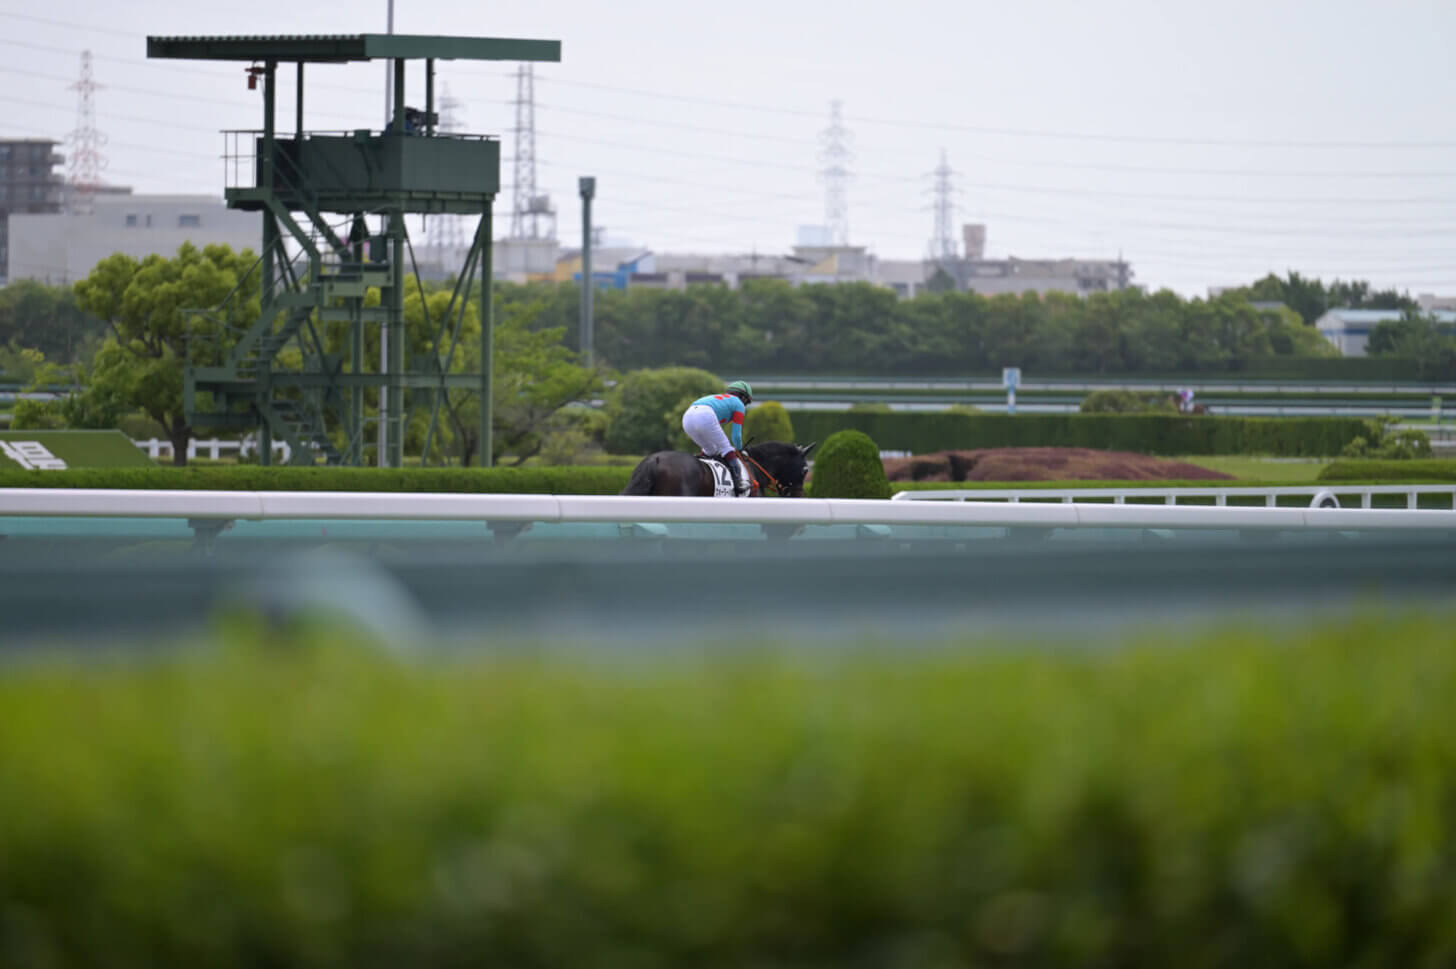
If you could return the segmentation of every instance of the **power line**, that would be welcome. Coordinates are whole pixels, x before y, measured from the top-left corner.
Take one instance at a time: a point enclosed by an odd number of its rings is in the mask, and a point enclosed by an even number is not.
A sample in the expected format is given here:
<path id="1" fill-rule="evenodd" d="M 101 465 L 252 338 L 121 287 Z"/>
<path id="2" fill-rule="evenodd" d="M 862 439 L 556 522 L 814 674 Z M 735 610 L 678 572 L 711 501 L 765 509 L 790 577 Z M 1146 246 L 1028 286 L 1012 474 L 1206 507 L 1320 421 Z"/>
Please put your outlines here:
<path id="1" fill-rule="evenodd" d="M 1250 245 L 1261 236 L 1324 237 L 1347 223 L 1312 224 L 1285 220 L 1273 223 L 1225 222 L 1203 222 L 1191 223 L 1168 220 L 1151 221 L 1132 220 L 1119 215 L 1098 224 L 1114 229 L 1121 227 L 1149 228 L 1167 231 L 1186 231 L 1198 233 L 1233 234 L 1251 237 Z M 1456 232 L 1456 223 L 1355 220 L 1352 224 L 1367 226 L 1360 238 L 1367 239 L 1390 238 L 1398 239 L 1443 238 Z M 988 210 L 983 215 L 1009 223 L 1036 223 L 1085 227 L 1089 220 L 1062 215 L 1049 217 L 1017 211 Z M 669 183 L 709 191 L 718 197 L 729 185 L 678 178 L 650 176 L 654 187 Z M 743 197 L 760 198 L 770 201 L 787 200 L 808 204 L 809 196 L 802 192 L 741 193 Z M 609 172 L 628 186 L 646 178 L 642 172 L 623 171 Z M 688 206 L 674 211 L 707 212 L 702 206 Z M 881 203 L 871 200 L 862 204 L 875 209 Z"/>
<path id="2" fill-rule="evenodd" d="M 1116 143 L 1178 145 L 1193 147 L 1282 148 L 1412 149 L 1428 150 L 1456 148 L 1456 140 L 1310 140 L 1248 139 L 1110 134 L 1023 128 L 1010 128 L 855 116 L 845 116 L 844 121 L 863 124 L 913 128 L 934 131 L 952 131 L 973 134 Z M 551 83 L 678 102 L 796 117 L 810 117 L 816 115 L 813 111 L 685 95 L 559 78 L 554 78 Z"/>
<path id="3" fill-rule="evenodd" d="M 977 125 L 866 116 L 845 116 L 843 122 L 933 131 L 1072 141 L 1199 147 L 1344 149 L 1444 150 L 1456 148 L 1456 140 L 1298 139 L 1252 139 L 1148 135 Z M 815 117 L 815 111 L 688 95 L 560 78 L 551 81 L 562 85 L 692 104 L 799 117 Z M 131 38 L 145 36 L 143 32 L 101 26 L 88 22 L 68 21 L 0 10 L 0 17 Z M 501 71 L 458 69 L 459 73 L 480 76 L 501 76 Z"/>
<path id="4" fill-rule="evenodd" d="M 1185 168 L 1162 166 L 1125 165 L 1110 163 L 1041 161 L 1035 160 L 989 159 L 1004 164 L 1084 172 L 1099 171 L 1151 175 L 1323 179 L 1456 179 L 1456 166 L 1448 170 L 1294 170 L 1215 168 Z M 628 144 L 561 134 L 552 136 L 656 155 L 665 154 L 720 160 L 721 156 L 689 153 L 640 143 Z M 920 176 L 864 172 L 864 177 L 892 181 L 914 181 Z M 802 168 L 793 164 L 747 159 L 726 159 L 759 168 L 767 164 L 783 168 Z M 717 129 L 718 134 L 733 135 L 738 133 L 725 129 Z M 659 121 L 649 123 L 672 127 L 670 123 Z M 695 130 L 712 130 L 692 125 Z M 590 115 L 589 111 L 575 114 Z"/>
<path id="5" fill-rule="evenodd" d="M 117 36 L 134 37 L 141 35 L 138 31 L 104 27 L 91 23 L 58 20 L 4 10 L 0 10 L 0 16 L 12 19 L 63 27 L 71 30 L 80 29 Z"/>

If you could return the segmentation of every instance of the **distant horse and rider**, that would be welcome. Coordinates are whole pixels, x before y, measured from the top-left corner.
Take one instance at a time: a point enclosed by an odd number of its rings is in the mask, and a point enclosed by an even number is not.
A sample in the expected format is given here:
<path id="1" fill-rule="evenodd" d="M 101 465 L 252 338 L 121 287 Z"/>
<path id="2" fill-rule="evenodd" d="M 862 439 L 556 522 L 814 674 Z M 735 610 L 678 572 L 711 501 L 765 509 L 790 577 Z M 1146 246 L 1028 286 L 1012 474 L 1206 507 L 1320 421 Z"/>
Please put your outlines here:
<path id="1" fill-rule="evenodd" d="M 655 496 L 712 497 L 720 490 L 714 464 L 726 466 L 720 459 L 674 451 L 660 451 L 647 456 L 636 466 L 622 495 Z M 802 446 L 793 443 L 771 441 L 750 445 L 741 451 L 754 486 L 752 492 L 755 496 L 802 497 L 805 479 L 808 472 L 808 456 L 818 442 Z"/>

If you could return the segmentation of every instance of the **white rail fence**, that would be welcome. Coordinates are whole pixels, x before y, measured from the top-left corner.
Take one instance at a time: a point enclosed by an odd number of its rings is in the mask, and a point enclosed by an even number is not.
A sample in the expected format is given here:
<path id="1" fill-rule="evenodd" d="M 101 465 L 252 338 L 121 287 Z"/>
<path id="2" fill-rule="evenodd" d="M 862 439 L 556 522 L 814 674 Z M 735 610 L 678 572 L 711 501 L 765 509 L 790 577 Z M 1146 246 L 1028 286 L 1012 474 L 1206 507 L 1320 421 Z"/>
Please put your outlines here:
<path id="1" fill-rule="evenodd" d="M 238 520 L 348 520 L 475 521 L 495 526 L 538 523 L 719 523 L 775 525 L 920 525 L 984 527 L 1197 529 L 1358 531 L 1363 530 L 1417 530 L 1456 533 L 1456 510 L 1207 506 L 1156 504 L 941 500 L 754 499 L 664 498 L 625 496 L 318 492 L 62 489 L 4 489 L 0 491 L 0 516 L 188 519 L 196 527 Z"/>
<path id="2" fill-rule="evenodd" d="M 1375 495 L 1405 496 L 1407 509 L 1417 509 L 1420 496 L 1436 496 L 1456 510 L 1456 485 L 1419 484 L 1403 485 L 1349 485 L 1330 483 L 1315 486 L 1138 488 L 1134 487 L 1056 489 L 1052 488 L 952 489 L 900 491 L 891 500 L 903 502 L 926 502 L 930 501 L 1031 503 L 1036 502 L 1109 502 L 1116 504 L 1161 502 L 1166 505 L 1177 505 L 1181 500 L 1213 497 L 1215 506 L 1226 506 L 1230 498 L 1260 500 L 1267 507 L 1276 507 L 1280 498 L 1296 497 L 1309 499 L 1310 507 L 1339 508 L 1353 506 L 1370 509 Z"/>

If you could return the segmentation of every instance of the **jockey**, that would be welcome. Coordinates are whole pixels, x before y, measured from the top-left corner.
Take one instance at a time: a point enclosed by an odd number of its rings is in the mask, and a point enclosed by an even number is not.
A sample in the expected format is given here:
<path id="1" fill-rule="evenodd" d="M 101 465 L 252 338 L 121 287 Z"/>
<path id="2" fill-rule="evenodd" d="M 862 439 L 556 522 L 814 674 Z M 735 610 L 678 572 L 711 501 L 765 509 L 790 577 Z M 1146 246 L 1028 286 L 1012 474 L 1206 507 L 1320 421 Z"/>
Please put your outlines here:
<path id="1" fill-rule="evenodd" d="M 732 472 L 735 483 L 735 497 L 744 497 L 749 494 L 752 481 L 739 455 L 742 444 L 742 428 L 746 412 L 746 405 L 752 402 L 751 388 L 745 381 L 737 380 L 728 385 L 725 392 L 707 395 L 696 400 L 687 408 L 682 417 L 682 429 L 702 450 L 705 455 L 720 457 Z M 728 434 L 723 433 L 726 426 Z"/>

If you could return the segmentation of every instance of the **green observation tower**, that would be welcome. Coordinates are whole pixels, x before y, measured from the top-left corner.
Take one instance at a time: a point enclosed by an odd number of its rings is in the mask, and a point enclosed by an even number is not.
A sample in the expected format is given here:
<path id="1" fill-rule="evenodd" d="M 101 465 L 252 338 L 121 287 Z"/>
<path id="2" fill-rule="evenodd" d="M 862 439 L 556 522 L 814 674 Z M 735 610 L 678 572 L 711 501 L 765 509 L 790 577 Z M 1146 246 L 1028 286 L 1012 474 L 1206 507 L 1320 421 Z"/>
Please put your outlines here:
<path id="1" fill-rule="evenodd" d="M 436 60 L 560 61 L 560 41 L 390 34 L 319 36 L 148 37 L 148 58 L 241 61 L 249 88 L 262 88 L 262 130 L 224 131 L 227 205 L 262 214 L 262 241 L 258 263 L 225 302 L 192 315 L 184 383 L 185 410 L 193 428 L 255 429 L 262 462 L 269 463 L 274 440 L 288 442 L 291 464 L 365 464 L 367 445 L 375 444 L 380 466 L 401 466 L 410 417 L 430 413 L 421 453 L 427 461 L 450 416 L 483 465 L 491 463 L 492 280 L 492 205 L 500 187 L 500 142 L 491 136 L 438 132 L 434 88 Z M 434 339 L 426 353 L 406 353 L 404 305 L 407 287 L 418 286 L 406 220 L 407 215 L 471 216 L 479 219 L 447 309 L 433 320 L 421 291 L 422 308 Z M 305 131 L 305 65 L 380 60 L 391 61 L 393 83 L 388 125 L 382 130 Z M 479 373 L 458 372 L 470 355 L 460 334 L 477 272 L 482 280 Z M 278 65 L 291 65 L 296 82 L 295 127 L 291 134 L 277 129 Z M 406 64 L 424 61 L 424 110 L 406 106 Z M 479 424 L 457 422 L 478 394 Z"/>

